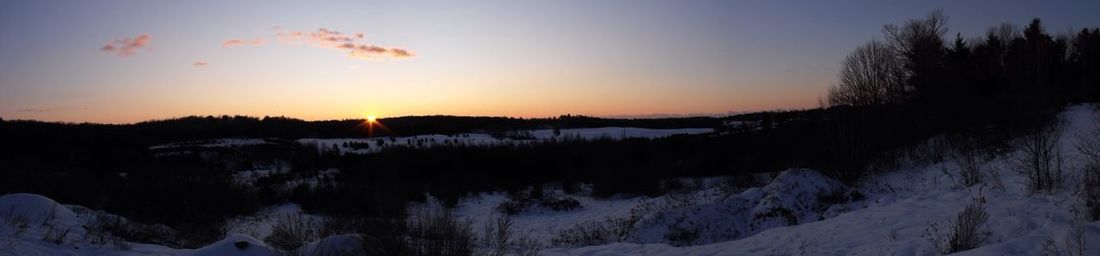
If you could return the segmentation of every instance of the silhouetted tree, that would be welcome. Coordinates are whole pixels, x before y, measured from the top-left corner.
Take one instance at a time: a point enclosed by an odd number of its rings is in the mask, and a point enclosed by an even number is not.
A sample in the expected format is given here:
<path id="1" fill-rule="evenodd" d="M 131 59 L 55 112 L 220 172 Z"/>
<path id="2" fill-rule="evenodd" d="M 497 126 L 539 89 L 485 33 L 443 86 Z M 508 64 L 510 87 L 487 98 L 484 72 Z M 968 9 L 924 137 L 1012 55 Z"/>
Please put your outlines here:
<path id="1" fill-rule="evenodd" d="M 896 53 L 900 55 L 905 72 L 907 85 L 915 91 L 917 100 L 925 102 L 934 102 L 939 99 L 934 98 L 942 89 L 942 74 L 945 55 L 946 51 L 943 36 L 947 31 L 947 18 L 941 9 L 935 9 L 924 19 L 915 19 L 907 21 L 903 26 L 887 25 L 883 28 L 888 41 Z"/>
<path id="2" fill-rule="evenodd" d="M 858 48 L 845 59 L 839 74 L 839 83 L 830 89 L 828 96 L 831 105 L 851 105 L 855 106 L 901 103 L 908 93 L 902 83 L 902 69 L 894 52 L 885 44 L 876 40 L 873 40 Z"/>

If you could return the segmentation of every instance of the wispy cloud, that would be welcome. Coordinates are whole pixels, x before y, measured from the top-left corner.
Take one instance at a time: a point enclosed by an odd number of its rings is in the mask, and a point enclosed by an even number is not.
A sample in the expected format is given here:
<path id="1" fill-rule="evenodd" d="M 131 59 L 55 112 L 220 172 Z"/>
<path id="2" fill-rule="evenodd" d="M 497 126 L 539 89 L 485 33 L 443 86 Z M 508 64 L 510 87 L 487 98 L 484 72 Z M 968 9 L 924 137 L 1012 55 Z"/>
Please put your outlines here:
<path id="1" fill-rule="evenodd" d="M 192 66 L 197 67 L 204 67 L 208 65 L 208 62 L 204 61 L 197 61 L 193 63 Z"/>
<path id="2" fill-rule="evenodd" d="M 347 51 L 350 58 L 365 59 L 374 59 L 387 57 L 396 58 L 410 58 L 416 54 L 406 49 L 390 47 L 384 47 L 362 42 L 365 37 L 363 33 L 344 33 L 324 28 L 309 32 L 284 30 L 277 27 L 276 29 L 279 42 L 290 44 L 302 44 L 313 47 L 338 50 Z"/>
<path id="3" fill-rule="evenodd" d="M 119 57 L 127 57 L 138 53 L 138 51 L 145 48 L 151 40 L 151 36 L 144 33 L 133 38 L 126 38 L 118 39 L 108 43 L 99 50 Z"/>
<path id="4" fill-rule="evenodd" d="M 266 43 L 262 37 L 258 37 L 253 39 L 231 39 L 227 40 L 222 43 L 222 47 L 227 47 L 248 46 L 260 46 Z"/>
<path id="5" fill-rule="evenodd" d="M 19 109 L 18 112 L 27 113 L 49 112 L 50 112 L 62 110 L 65 108 L 56 107 L 54 108 L 27 108 Z"/>

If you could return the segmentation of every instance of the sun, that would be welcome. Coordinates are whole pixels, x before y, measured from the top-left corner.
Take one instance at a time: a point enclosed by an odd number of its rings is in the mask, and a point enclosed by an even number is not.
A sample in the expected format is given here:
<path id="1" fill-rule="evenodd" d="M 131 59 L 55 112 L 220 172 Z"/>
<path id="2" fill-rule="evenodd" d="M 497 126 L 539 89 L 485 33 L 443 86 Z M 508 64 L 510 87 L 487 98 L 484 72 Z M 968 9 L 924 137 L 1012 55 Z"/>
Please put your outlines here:
<path id="1" fill-rule="evenodd" d="M 366 120 L 369 123 L 376 123 L 377 119 L 377 117 L 375 115 L 371 114 L 372 115 L 367 115 Z"/>

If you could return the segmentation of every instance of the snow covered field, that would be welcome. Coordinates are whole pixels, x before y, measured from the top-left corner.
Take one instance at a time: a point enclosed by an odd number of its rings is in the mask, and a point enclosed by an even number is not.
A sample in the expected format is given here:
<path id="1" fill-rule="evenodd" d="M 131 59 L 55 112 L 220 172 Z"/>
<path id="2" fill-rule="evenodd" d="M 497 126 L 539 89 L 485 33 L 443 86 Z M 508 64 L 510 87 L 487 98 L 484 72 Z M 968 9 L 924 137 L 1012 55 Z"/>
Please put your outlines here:
<path id="1" fill-rule="evenodd" d="M 497 138 L 485 133 L 467 133 L 451 135 L 442 135 L 438 134 L 398 137 L 318 139 L 309 138 L 297 140 L 299 143 L 316 145 L 320 149 L 329 149 L 335 147 L 342 153 L 365 154 L 378 152 L 388 147 L 398 146 L 411 147 L 430 147 L 440 145 L 482 146 L 507 145 L 537 141 L 576 139 L 587 140 L 601 139 L 603 138 L 615 140 L 630 138 L 659 138 L 682 134 L 686 135 L 710 133 L 715 130 L 711 128 L 652 129 L 628 127 L 604 127 L 596 128 L 560 129 L 559 134 L 555 134 L 553 129 L 543 129 L 527 131 L 513 131 L 511 135 L 529 137 L 524 139 L 508 138 Z"/>
<path id="2" fill-rule="evenodd" d="M 959 183 L 963 163 L 951 152 L 942 162 L 909 164 L 870 177 L 851 188 L 809 169 L 793 169 L 759 176 L 760 184 L 745 188 L 732 188 L 720 178 L 710 178 L 695 189 L 652 198 L 620 196 L 600 200 L 581 193 L 571 196 L 552 189 L 548 195 L 574 198 L 582 207 L 564 212 L 535 208 L 511 216 L 517 234 L 530 235 L 544 246 L 541 255 L 937 255 L 958 213 L 977 200 L 984 200 L 988 219 L 983 227 L 989 238 L 975 249 L 957 255 L 1073 255 L 1069 252 L 1082 249 L 1089 255 L 1100 255 L 1100 221 L 1086 222 L 1080 213 L 1086 209 L 1078 194 L 1083 167 L 1073 141 L 1095 128 L 1099 113 L 1094 105 L 1071 105 L 1058 117 L 1065 122 L 1059 147 L 1064 155 L 1066 175 L 1064 189 L 1048 194 L 1030 192 L 1026 177 L 1012 165 L 1022 152 L 1004 152 L 982 161 L 984 181 L 968 188 Z M 276 216 L 302 213 L 296 205 L 273 206 L 250 217 L 231 220 L 226 239 L 198 249 L 175 249 L 159 245 L 124 242 L 97 242 L 86 227 L 96 219 L 84 206 L 61 205 L 46 197 L 28 194 L 0 195 L 0 255 L 273 255 L 273 249 L 262 242 Z M 485 193 L 462 199 L 455 210 L 459 217 L 472 221 L 475 228 L 502 215 L 496 208 L 509 197 L 502 193 Z M 704 133 L 708 130 L 673 131 L 624 128 L 562 130 L 562 134 L 591 138 L 656 137 L 685 133 Z M 395 138 L 397 144 L 433 139 L 435 143 L 455 139 L 474 145 L 504 143 L 485 134 L 464 136 L 435 135 Z M 598 227 L 616 230 L 593 244 L 573 243 L 567 240 L 568 234 Z M 354 238 L 336 235 L 302 246 L 306 252 L 349 244 Z M 358 139 L 307 139 L 300 142 L 329 147 Z M 554 138 L 552 131 L 533 131 L 534 138 Z M 246 180 L 259 172 L 237 177 Z M 375 138 L 361 141 L 374 144 Z"/>
<path id="3" fill-rule="evenodd" d="M 362 138 L 336 138 L 328 139 L 310 138 L 298 139 L 299 143 L 316 146 L 320 149 L 328 150 L 335 146 L 341 153 L 366 154 L 378 152 L 387 148 L 396 146 L 409 147 L 430 147 L 440 145 L 484 146 L 507 145 L 537 141 L 581 139 L 580 140 L 606 139 L 619 140 L 630 138 L 659 138 L 677 135 L 684 135 L 703 134 L 713 132 L 712 128 L 655 129 L 629 127 L 603 127 L 595 128 L 560 129 L 556 135 L 554 129 L 523 130 L 507 133 L 508 137 L 495 137 L 485 133 L 466 133 L 450 135 L 433 134 L 429 135 Z M 179 142 L 150 146 L 150 150 L 171 152 L 177 150 L 192 148 L 217 148 L 265 145 L 273 143 L 265 139 L 253 138 L 226 138 L 220 139 Z"/>

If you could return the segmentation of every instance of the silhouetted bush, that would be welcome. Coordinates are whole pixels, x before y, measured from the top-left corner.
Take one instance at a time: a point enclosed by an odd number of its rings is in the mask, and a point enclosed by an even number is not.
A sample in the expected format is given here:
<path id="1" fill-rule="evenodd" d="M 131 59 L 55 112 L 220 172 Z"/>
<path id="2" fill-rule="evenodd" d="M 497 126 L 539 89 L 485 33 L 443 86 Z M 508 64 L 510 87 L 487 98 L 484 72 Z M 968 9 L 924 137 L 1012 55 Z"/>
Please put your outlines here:
<path id="1" fill-rule="evenodd" d="M 413 255 L 471 255 L 473 251 L 475 234 L 469 221 L 458 219 L 450 209 L 440 207 L 424 209 L 413 213 L 407 221 L 409 241 L 409 247 Z"/>
<path id="2" fill-rule="evenodd" d="M 976 199 L 965 207 L 962 211 L 958 213 L 948 236 L 948 247 L 946 253 L 954 253 L 973 249 L 978 247 L 988 239 L 990 232 L 985 225 L 989 218 L 985 208 L 985 198 L 983 196 Z"/>
<path id="3" fill-rule="evenodd" d="M 300 248 L 302 245 L 320 238 L 318 223 L 307 217 L 300 214 L 288 214 L 280 216 L 272 226 L 271 233 L 263 241 L 273 247 L 285 251 L 292 251 Z"/>

